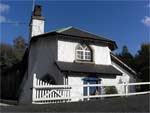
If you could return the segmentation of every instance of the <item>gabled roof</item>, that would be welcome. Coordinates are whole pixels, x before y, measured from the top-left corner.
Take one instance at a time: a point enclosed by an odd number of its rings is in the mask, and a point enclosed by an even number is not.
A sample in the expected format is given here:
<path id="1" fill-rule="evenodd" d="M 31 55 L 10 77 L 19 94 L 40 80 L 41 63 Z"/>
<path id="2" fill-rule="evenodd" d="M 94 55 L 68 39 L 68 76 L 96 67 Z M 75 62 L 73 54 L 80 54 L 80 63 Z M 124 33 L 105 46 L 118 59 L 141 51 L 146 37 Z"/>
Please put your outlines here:
<path id="1" fill-rule="evenodd" d="M 116 42 L 115 44 L 115 41 L 102 37 L 88 32 L 83 30 L 77 29 L 79 28 L 75 28 L 71 26 L 69 27 L 68 27 L 52 31 L 39 35 L 32 37 L 33 40 L 35 37 L 40 37 L 44 35 L 48 35 L 53 34 L 63 35 L 70 36 L 70 38 L 80 38 L 82 40 L 91 40 L 100 41 L 102 43 L 108 44 L 112 51 L 113 50 L 117 48 Z"/>
<path id="2" fill-rule="evenodd" d="M 122 73 L 114 67 L 111 65 L 99 65 L 87 63 L 76 63 L 64 62 L 56 61 L 56 65 L 58 66 L 59 70 L 61 70 L 63 72 L 68 72 L 83 73 L 94 73 L 99 74 L 112 75 L 116 75 L 114 76 L 118 75 L 122 75 Z"/>

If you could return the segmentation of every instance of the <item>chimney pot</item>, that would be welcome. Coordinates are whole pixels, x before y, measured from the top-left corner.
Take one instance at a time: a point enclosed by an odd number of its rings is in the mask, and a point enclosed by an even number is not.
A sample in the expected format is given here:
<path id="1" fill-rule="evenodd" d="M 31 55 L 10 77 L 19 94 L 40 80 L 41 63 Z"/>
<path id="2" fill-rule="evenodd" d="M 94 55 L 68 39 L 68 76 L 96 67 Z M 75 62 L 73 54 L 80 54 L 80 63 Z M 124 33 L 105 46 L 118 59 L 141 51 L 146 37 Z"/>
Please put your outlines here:
<path id="1" fill-rule="evenodd" d="M 34 16 L 41 16 L 41 6 L 39 5 L 35 5 L 34 12 Z"/>

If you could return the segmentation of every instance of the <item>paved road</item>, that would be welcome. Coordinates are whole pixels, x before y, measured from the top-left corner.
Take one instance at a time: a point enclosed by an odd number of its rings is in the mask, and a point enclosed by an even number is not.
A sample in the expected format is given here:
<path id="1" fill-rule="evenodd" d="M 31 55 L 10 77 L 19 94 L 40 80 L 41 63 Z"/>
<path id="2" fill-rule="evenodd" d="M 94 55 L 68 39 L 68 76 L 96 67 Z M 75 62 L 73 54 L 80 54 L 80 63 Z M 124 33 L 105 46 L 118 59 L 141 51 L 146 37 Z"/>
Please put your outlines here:
<path id="1" fill-rule="evenodd" d="M 149 106 L 150 98 L 150 94 L 148 94 L 144 95 L 133 96 L 125 97 L 121 97 L 109 98 L 102 100 L 98 100 L 85 102 L 67 103 L 56 104 L 38 105 L 26 105 L 28 106 L 23 105 L 11 106 L 7 107 L 1 106 L 1 112 L 42 112 L 40 111 L 45 112 L 148 112 L 150 111 Z"/>
<path id="2" fill-rule="evenodd" d="M 1 103 L 0 102 L 0 106 L 11 106 L 9 104 Z"/>

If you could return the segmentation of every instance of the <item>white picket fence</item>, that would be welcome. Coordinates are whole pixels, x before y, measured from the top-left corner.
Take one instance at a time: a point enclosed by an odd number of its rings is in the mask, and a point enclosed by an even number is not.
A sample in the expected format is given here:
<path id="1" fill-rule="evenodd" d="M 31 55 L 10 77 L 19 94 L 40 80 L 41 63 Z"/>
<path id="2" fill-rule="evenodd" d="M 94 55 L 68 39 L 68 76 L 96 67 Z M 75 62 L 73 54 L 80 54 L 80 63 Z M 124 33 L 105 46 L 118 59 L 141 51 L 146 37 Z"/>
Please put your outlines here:
<path id="1" fill-rule="evenodd" d="M 108 85 L 96 84 L 78 85 L 52 85 L 48 83 L 38 79 L 36 76 L 36 74 L 34 74 L 33 79 L 32 103 L 35 104 L 39 104 L 56 103 L 67 102 L 71 102 L 73 98 L 74 99 L 77 98 L 81 100 L 89 100 L 93 98 L 113 97 L 118 96 L 126 96 L 135 95 L 146 94 L 150 93 L 150 91 L 136 92 L 128 92 L 128 90 L 130 86 L 143 85 L 149 85 L 150 87 L 150 82 L 143 82 L 135 83 L 119 84 L 117 85 L 124 86 L 125 90 L 125 93 L 121 94 L 106 94 L 90 95 L 89 89 L 91 88 L 89 87 L 100 87 L 115 86 L 113 85 Z M 87 95 L 85 96 L 71 96 L 71 89 L 74 87 L 79 88 L 83 87 L 81 88 L 87 87 Z"/>
<path id="2" fill-rule="evenodd" d="M 58 87 L 58 85 L 52 85 L 48 83 L 43 81 L 36 78 L 36 74 L 34 74 L 33 81 L 33 91 L 32 95 L 33 103 L 53 103 L 66 102 L 71 100 L 66 97 L 70 97 L 70 91 L 71 87 L 68 86 Z M 58 100 L 54 99 L 56 98 L 60 98 Z M 61 98 L 65 98 L 66 99 L 61 99 Z"/>

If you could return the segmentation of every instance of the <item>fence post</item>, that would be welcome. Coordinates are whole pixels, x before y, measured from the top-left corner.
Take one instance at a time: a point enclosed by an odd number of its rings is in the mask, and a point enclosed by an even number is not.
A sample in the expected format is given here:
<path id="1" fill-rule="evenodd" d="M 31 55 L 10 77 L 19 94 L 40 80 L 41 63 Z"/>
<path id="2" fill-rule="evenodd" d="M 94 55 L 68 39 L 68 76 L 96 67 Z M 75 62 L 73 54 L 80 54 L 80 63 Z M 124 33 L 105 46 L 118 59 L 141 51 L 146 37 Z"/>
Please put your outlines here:
<path id="1" fill-rule="evenodd" d="M 32 94 L 32 100 L 33 102 L 36 98 L 36 87 L 35 89 L 36 85 L 36 74 L 34 72 L 33 77 L 33 86 L 32 91 L 33 89 Z"/>
<path id="2" fill-rule="evenodd" d="M 128 83 L 126 82 L 125 87 L 126 93 L 126 97 L 128 93 Z"/>
<path id="3" fill-rule="evenodd" d="M 100 86 L 101 90 L 99 91 L 101 92 L 100 95 L 104 95 L 105 94 L 105 90 L 104 86 Z M 103 98 L 105 97 L 100 97 L 101 100 L 105 99 Z"/>
<path id="4" fill-rule="evenodd" d="M 90 90 L 89 86 L 89 82 L 87 88 L 87 93 L 88 99 L 86 100 L 89 100 L 90 93 L 89 88 Z"/>

